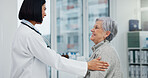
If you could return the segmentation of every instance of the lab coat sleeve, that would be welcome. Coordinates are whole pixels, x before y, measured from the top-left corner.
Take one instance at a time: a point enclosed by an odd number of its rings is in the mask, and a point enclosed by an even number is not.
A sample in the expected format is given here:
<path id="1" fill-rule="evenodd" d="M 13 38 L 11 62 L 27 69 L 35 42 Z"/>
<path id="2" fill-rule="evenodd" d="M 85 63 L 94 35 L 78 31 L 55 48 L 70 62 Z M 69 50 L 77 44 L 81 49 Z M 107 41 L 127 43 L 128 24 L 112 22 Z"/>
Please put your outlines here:
<path id="1" fill-rule="evenodd" d="M 88 67 L 87 66 L 87 62 L 83 62 L 74 60 L 68 59 L 64 57 L 62 57 L 53 50 L 52 50 L 49 48 L 47 48 L 46 44 L 42 38 L 41 36 L 31 35 L 29 37 L 28 35 L 27 45 L 28 43 L 28 48 L 33 56 L 41 61 L 46 64 L 50 66 L 55 68 L 55 69 L 67 72 L 78 75 L 83 76 L 85 76 Z"/>

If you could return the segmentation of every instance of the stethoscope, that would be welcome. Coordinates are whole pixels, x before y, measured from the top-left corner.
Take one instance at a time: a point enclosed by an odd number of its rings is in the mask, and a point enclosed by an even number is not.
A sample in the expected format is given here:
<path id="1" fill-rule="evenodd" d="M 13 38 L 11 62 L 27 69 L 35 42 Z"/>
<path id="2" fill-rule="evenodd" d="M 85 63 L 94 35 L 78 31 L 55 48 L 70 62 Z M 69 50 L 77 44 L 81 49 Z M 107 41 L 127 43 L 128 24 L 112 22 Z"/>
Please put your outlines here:
<path id="1" fill-rule="evenodd" d="M 34 28 L 23 22 L 20 22 L 25 25 L 36 32 L 37 33 L 42 36 L 45 42 L 47 42 L 47 47 L 51 48 L 49 45 L 49 41 L 43 36 L 42 35 L 39 31 L 35 30 Z"/>
<path id="2" fill-rule="evenodd" d="M 41 33 L 33 28 L 27 24 L 23 22 L 20 22 L 25 25 L 31 29 L 33 30 L 40 35 L 43 35 Z"/>

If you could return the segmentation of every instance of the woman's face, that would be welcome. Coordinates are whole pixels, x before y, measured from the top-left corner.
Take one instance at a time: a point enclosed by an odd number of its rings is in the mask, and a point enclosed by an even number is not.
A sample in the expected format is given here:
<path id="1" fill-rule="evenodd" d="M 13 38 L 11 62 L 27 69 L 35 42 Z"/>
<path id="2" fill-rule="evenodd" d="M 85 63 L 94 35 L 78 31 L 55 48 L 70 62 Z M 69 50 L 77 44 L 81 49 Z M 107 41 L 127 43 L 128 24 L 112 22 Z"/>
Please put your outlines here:
<path id="1" fill-rule="evenodd" d="M 45 14 L 46 8 L 46 7 L 45 3 L 42 7 L 42 19 L 46 16 L 46 12 Z"/>
<path id="2" fill-rule="evenodd" d="M 102 21 L 96 21 L 96 22 L 93 29 L 91 29 L 92 35 L 90 39 L 96 44 L 97 44 L 102 41 L 106 38 L 106 32 L 103 30 L 102 25 Z"/>

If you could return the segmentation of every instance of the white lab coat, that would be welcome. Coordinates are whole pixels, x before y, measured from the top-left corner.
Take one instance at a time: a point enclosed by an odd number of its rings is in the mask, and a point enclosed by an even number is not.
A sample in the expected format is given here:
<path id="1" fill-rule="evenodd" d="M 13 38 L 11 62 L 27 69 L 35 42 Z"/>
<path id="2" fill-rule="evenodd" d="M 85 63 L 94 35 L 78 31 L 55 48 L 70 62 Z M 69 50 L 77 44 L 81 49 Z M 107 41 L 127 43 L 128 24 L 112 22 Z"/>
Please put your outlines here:
<path id="1" fill-rule="evenodd" d="M 43 39 L 42 36 L 37 33 L 25 25 L 21 24 L 17 30 L 12 46 L 12 62 L 11 77 L 9 78 L 49 78 L 47 74 L 47 65 L 48 65 L 58 70 L 59 70 L 71 73 L 82 76 L 86 76 L 85 75 L 87 71 L 87 62 L 83 62 L 67 59 L 63 57 L 62 57 L 53 50 L 47 48 L 46 44 Z"/>

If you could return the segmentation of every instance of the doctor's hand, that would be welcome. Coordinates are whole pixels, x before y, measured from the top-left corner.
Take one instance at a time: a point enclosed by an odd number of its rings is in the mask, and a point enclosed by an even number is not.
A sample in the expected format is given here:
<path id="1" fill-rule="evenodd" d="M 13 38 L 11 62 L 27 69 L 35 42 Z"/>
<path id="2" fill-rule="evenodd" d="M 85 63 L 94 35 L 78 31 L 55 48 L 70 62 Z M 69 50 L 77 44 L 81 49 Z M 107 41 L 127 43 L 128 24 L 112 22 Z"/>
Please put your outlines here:
<path id="1" fill-rule="evenodd" d="M 87 62 L 88 64 L 88 69 L 91 70 L 105 71 L 105 69 L 107 69 L 109 65 L 107 62 L 100 61 L 101 57 L 99 57 L 99 58 L 91 60 L 92 61 Z"/>

